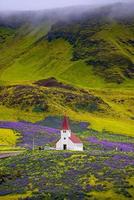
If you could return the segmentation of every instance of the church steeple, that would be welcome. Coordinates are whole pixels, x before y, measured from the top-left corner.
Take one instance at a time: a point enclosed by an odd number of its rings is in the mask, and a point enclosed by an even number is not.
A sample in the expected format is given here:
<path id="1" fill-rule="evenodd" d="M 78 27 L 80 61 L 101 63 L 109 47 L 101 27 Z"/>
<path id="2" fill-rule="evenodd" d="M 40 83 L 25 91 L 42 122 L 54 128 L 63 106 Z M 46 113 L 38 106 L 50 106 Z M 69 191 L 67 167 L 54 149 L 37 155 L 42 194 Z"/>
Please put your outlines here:
<path id="1" fill-rule="evenodd" d="M 65 114 L 62 125 L 62 130 L 69 130 L 70 128 L 69 129 L 69 124 L 67 116 Z"/>

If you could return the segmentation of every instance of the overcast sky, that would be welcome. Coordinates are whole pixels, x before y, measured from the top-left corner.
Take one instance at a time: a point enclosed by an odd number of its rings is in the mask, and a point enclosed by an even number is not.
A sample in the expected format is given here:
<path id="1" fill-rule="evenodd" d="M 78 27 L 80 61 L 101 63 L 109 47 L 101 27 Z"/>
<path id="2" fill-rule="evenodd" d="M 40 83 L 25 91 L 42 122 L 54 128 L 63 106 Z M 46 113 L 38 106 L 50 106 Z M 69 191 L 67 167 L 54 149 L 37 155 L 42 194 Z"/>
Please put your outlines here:
<path id="1" fill-rule="evenodd" d="M 103 4 L 108 3 L 123 2 L 134 1 L 134 0 L 0 0 L 0 10 L 35 10 L 46 9 L 62 7 L 78 5 L 93 4 Z"/>

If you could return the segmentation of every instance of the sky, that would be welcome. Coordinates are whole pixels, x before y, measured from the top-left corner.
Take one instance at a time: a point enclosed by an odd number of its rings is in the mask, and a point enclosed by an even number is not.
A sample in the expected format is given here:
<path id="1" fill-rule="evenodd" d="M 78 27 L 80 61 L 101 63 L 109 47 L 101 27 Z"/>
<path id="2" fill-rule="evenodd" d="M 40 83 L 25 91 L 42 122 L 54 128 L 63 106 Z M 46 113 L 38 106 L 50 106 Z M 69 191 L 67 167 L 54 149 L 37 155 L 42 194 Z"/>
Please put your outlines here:
<path id="1" fill-rule="evenodd" d="M 70 6 L 79 5 L 85 5 L 89 4 L 90 5 L 99 4 L 103 4 L 119 2 L 123 2 L 134 1 L 134 0 L 0 0 L 0 9 L 1 11 L 6 10 L 35 10 L 46 9 L 57 8 Z"/>

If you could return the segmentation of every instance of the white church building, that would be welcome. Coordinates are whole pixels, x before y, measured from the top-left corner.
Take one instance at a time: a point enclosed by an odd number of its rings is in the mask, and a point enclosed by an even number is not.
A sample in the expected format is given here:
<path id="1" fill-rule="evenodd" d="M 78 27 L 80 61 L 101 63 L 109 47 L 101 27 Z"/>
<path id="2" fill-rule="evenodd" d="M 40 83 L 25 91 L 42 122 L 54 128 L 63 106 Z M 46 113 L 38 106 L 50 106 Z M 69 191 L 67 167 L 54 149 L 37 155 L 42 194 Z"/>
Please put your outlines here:
<path id="1" fill-rule="evenodd" d="M 56 143 L 56 150 L 70 150 L 79 151 L 83 151 L 83 144 L 79 138 L 73 133 L 72 134 L 70 127 L 69 129 L 69 125 L 67 117 L 65 116 L 63 121 L 62 128 L 60 132 L 61 132 L 61 136 L 60 140 Z"/>

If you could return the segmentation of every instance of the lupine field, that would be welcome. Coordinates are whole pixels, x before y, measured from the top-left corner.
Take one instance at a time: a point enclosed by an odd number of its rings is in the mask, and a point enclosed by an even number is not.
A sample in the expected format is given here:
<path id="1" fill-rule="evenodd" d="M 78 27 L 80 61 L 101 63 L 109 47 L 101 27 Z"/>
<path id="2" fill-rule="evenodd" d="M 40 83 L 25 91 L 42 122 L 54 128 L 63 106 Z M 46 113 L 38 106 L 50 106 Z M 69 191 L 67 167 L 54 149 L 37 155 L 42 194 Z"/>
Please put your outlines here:
<path id="1" fill-rule="evenodd" d="M 71 121 L 72 131 L 76 131 L 78 135 L 82 140 L 84 144 L 84 152 L 75 152 L 47 150 L 39 150 L 39 147 L 44 147 L 47 145 L 54 147 L 56 142 L 60 137 L 59 124 L 60 119 L 51 117 L 43 121 L 35 123 L 21 122 L 12 122 L 0 121 L 0 128 L 12 129 L 21 135 L 16 144 L 18 146 L 24 150 L 17 156 L 2 159 L 0 165 L 0 200 L 17 199 L 33 200 L 44 199 L 70 199 L 68 200 L 77 199 L 92 199 L 90 200 L 109 199 L 113 200 L 117 199 L 121 200 L 132 199 L 134 198 L 134 139 L 133 137 L 109 133 L 104 130 L 101 133 L 88 128 L 88 124 L 84 122 L 77 122 Z M 32 151 L 33 136 L 35 141 L 35 150 Z M 51 123 L 54 123 L 54 128 L 50 128 Z"/>
<path id="2" fill-rule="evenodd" d="M 129 153 L 117 151 L 103 151 L 98 147 L 96 151 L 93 150 L 81 153 L 66 152 L 44 151 L 26 152 L 19 156 L 6 159 L 0 164 L 1 172 L 1 185 L 0 189 L 1 199 L 7 199 L 9 198 L 16 199 L 82 199 L 134 199 L 134 153 L 129 151 Z"/>

